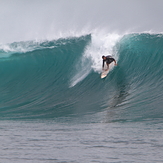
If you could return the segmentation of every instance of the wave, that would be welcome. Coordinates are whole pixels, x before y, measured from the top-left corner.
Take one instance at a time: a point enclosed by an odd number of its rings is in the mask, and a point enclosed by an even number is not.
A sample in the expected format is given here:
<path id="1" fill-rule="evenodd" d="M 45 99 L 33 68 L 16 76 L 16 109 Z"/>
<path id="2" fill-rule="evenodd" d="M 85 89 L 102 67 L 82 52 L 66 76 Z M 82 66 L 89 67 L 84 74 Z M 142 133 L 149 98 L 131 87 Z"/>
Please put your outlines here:
<path id="1" fill-rule="evenodd" d="M 144 120 L 154 118 L 162 118 L 162 79 L 163 63 L 162 52 L 163 34 L 138 33 L 128 34 L 121 36 L 117 34 L 106 34 L 104 35 L 92 33 L 78 37 L 71 37 L 48 41 L 36 41 L 16 42 L 9 44 L 0 45 L 0 92 L 0 119 L 54 119 L 60 117 L 74 117 L 82 115 L 94 115 L 100 113 L 104 113 L 107 121 L 113 121 Z M 101 56 L 111 54 L 118 62 L 118 66 L 114 67 L 105 80 L 101 80 L 100 75 L 102 63 Z"/>

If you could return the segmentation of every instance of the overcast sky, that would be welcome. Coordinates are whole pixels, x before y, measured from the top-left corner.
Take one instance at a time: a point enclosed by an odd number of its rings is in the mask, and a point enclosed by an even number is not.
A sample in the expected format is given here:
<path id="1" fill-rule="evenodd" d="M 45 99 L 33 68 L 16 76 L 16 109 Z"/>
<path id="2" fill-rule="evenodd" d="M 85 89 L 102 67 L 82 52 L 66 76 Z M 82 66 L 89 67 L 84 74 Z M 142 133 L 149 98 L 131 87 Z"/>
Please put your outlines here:
<path id="1" fill-rule="evenodd" d="M 128 32 L 137 32 L 152 31 L 158 33 L 163 31 L 163 25 L 162 21 L 163 13 L 163 0 L 0 0 L 0 43 L 25 40 L 36 39 L 40 39 L 53 38 L 53 37 L 70 33 L 82 33 L 83 31 L 86 33 L 92 32 L 94 30 L 104 30 L 110 33 L 113 32 L 121 33 Z"/>

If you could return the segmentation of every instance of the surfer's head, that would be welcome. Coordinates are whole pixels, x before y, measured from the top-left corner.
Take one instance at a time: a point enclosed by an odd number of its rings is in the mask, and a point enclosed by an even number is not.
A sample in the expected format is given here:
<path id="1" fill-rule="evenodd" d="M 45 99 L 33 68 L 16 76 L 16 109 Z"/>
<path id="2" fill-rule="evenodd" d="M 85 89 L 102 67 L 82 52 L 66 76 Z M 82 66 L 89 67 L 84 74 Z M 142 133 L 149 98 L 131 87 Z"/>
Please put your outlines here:
<path id="1" fill-rule="evenodd" d="M 107 57 L 103 56 L 102 55 L 102 59 L 105 59 Z"/>

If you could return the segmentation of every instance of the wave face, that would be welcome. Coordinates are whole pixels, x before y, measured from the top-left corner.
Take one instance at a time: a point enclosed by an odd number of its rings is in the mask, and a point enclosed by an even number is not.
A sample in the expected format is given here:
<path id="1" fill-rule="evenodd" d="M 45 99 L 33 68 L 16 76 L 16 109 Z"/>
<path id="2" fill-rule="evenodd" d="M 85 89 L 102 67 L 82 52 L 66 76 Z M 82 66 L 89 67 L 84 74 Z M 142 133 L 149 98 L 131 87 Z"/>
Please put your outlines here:
<path id="1" fill-rule="evenodd" d="M 106 121 L 123 121 L 142 120 L 162 118 L 163 95 L 162 91 L 163 83 L 163 46 L 163 34 L 158 34 L 141 33 L 143 34 L 128 34 L 121 37 L 116 35 L 110 35 L 100 36 L 91 34 L 79 37 L 66 38 L 50 41 L 34 42 L 36 41 L 16 42 L 10 44 L 0 45 L 0 97 L 0 119 L 53 119 L 63 117 L 75 117 L 83 115 L 89 115 L 101 113 L 105 114 Z M 112 54 L 118 61 L 118 66 L 114 67 L 105 80 L 100 80 L 100 73 L 102 64 L 101 55 Z"/>

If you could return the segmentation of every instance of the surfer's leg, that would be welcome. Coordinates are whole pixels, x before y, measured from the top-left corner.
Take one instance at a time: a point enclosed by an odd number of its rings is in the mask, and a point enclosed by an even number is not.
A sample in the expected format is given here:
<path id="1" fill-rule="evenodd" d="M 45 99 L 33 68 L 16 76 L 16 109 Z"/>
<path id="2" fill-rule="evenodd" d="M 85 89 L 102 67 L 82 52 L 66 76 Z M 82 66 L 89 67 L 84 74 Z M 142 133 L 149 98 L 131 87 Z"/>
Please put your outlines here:
<path id="1" fill-rule="evenodd" d="M 109 70 L 109 63 L 105 63 L 107 64 L 107 67 L 106 71 Z"/>

